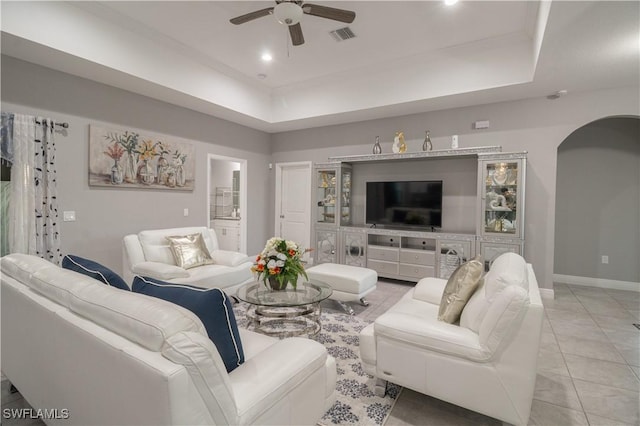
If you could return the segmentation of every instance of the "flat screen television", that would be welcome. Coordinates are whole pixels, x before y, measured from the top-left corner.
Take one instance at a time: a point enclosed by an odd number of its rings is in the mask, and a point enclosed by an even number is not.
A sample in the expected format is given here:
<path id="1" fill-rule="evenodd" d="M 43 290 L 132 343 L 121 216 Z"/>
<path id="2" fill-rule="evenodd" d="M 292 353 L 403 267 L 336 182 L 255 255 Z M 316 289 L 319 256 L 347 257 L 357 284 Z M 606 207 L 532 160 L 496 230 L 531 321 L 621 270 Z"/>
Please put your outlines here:
<path id="1" fill-rule="evenodd" d="M 366 182 L 366 224 L 385 227 L 436 228 L 442 228 L 442 211 L 443 181 L 396 181 L 392 182 Z"/>

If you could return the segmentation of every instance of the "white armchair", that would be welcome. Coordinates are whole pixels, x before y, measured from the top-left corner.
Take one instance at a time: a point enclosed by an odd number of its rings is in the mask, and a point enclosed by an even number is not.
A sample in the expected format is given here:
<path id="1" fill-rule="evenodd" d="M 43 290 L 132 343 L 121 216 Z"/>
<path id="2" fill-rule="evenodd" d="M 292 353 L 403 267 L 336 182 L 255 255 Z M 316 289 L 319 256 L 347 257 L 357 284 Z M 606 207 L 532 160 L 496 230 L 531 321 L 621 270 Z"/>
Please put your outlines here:
<path id="1" fill-rule="evenodd" d="M 379 379 L 379 390 L 384 391 L 384 381 L 389 381 L 411 389 L 515 425 L 526 425 L 529 417 L 535 384 L 538 352 L 543 318 L 543 307 L 533 269 L 517 254 L 507 253 L 495 260 L 481 285 L 464 308 L 459 325 L 438 321 L 438 309 L 447 280 L 432 278 L 424 278 L 396 304 L 362 331 L 360 337 L 360 355 L 364 369 Z"/>
<path id="2" fill-rule="evenodd" d="M 207 288 L 218 287 L 233 295 L 238 287 L 252 280 L 253 276 L 250 269 L 252 265 L 250 258 L 244 253 L 220 250 L 215 230 L 204 227 L 186 227 L 155 230 L 148 230 L 125 236 L 123 242 L 123 278 L 130 287 L 135 275 L 147 276 L 164 281 L 189 284 Z M 187 235 L 201 232 L 206 246 L 212 257 L 214 263 L 189 269 L 184 269 L 177 266 L 166 237 L 170 236 Z"/>

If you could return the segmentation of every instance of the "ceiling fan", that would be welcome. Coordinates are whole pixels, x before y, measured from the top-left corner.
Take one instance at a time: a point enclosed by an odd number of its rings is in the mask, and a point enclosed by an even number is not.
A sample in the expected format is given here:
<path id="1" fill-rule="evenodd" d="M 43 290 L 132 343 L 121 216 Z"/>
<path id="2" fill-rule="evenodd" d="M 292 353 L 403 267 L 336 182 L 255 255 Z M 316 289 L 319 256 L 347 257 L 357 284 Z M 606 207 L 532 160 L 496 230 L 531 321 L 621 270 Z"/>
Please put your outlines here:
<path id="1" fill-rule="evenodd" d="M 231 24 L 239 25 L 267 15 L 274 15 L 281 24 L 288 26 L 293 46 L 304 45 L 304 38 L 299 20 L 303 14 L 311 15 L 334 20 L 347 23 L 352 23 L 355 18 L 355 12 L 347 10 L 334 8 L 308 3 L 303 4 L 302 0 L 275 0 L 277 4 L 273 7 L 263 9 L 252 12 L 230 19 Z"/>

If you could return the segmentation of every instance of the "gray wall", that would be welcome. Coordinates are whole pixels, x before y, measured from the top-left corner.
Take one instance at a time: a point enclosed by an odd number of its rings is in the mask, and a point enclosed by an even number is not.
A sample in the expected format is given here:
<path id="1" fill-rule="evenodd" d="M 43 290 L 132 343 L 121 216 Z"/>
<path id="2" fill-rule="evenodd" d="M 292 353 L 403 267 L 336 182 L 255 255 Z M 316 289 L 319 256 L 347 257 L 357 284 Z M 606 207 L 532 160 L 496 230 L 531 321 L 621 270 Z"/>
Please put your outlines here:
<path id="1" fill-rule="evenodd" d="M 575 131 L 558 147 L 558 182 L 556 196 L 555 255 L 555 274 L 635 282 L 640 283 L 640 187 L 640 118 L 610 118 L 591 123 Z M 603 255 L 609 256 L 609 264 L 603 264 L 600 260 Z"/>
<path id="2" fill-rule="evenodd" d="M 207 200 L 207 157 L 208 153 L 248 159 L 248 181 L 254 183 L 248 186 L 248 253 L 255 253 L 262 249 L 265 240 L 271 236 L 272 219 L 261 212 L 274 210 L 268 192 L 270 152 L 270 135 L 266 133 L 111 87 L 3 56 L 2 61 L 2 111 L 48 116 L 70 124 L 67 135 L 57 135 L 57 160 L 58 164 L 59 206 L 61 210 L 76 210 L 76 222 L 62 222 L 61 227 L 63 253 L 73 253 L 96 260 L 117 271 L 121 271 L 121 242 L 124 235 L 147 229 L 208 225 Z M 193 141 L 197 157 L 195 190 L 191 192 L 174 192 L 155 190 L 129 190 L 88 187 L 88 140 L 90 124 L 109 125 L 145 130 L 168 135 L 185 140 Z M 183 208 L 189 208 L 189 217 L 183 216 Z"/>
<path id="3" fill-rule="evenodd" d="M 391 152 L 391 142 L 396 131 L 403 130 L 408 141 L 408 151 L 420 151 L 425 130 L 430 128 L 434 149 L 440 149 L 450 147 L 450 135 L 459 134 L 459 147 L 501 145 L 504 151 L 528 151 L 527 181 L 526 192 L 525 257 L 534 267 L 540 286 L 544 288 L 553 288 L 554 238 L 557 148 L 563 140 L 575 130 L 592 121 L 605 117 L 621 115 L 640 115 L 640 105 L 637 87 L 577 93 L 552 101 L 540 98 L 460 108 L 354 123 L 273 134 L 273 156 L 282 162 L 307 160 L 324 161 L 330 156 L 370 154 L 377 134 L 381 137 L 384 152 Z M 478 120 L 490 120 L 491 128 L 486 130 L 472 130 L 472 123 Z"/>

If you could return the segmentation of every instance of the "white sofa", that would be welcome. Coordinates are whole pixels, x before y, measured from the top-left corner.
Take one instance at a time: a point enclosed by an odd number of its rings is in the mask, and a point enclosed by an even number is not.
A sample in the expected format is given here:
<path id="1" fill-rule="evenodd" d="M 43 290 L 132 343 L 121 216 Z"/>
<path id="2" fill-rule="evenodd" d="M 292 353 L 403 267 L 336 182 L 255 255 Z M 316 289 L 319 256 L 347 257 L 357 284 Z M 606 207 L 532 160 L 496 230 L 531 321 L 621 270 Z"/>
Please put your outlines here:
<path id="1" fill-rule="evenodd" d="M 385 380 L 515 425 L 526 425 L 529 417 L 535 384 L 538 351 L 543 319 L 543 307 L 533 269 L 518 254 L 506 253 L 496 259 L 484 279 L 463 310 L 459 325 L 442 322 L 437 319 L 440 302 L 447 280 L 433 278 L 424 278 L 396 304 L 362 331 L 360 337 L 360 355 L 365 371 L 377 377 L 381 386 Z"/>
<path id="2" fill-rule="evenodd" d="M 335 400 L 336 362 L 318 342 L 301 338 L 279 340 L 242 329 L 240 333 L 246 361 L 229 374 L 198 317 L 182 307 L 163 300 L 107 286 L 98 281 L 75 272 L 63 269 L 35 256 L 12 254 L 1 258 L 2 371 L 35 409 L 68 409 L 69 419 L 55 420 L 54 424 L 96 425 L 305 424 L 315 424 Z"/>
<path id="3" fill-rule="evenodd" d="M 189 284 L 207 288 L 220 288 L 233 295 L 240 286 L 253 280 L 253 275 L 251 271 L 252 261 L 246 254 L 231 251 L 219 250 L 218 240 L 214 230 L 206 227 L 186 227 L 155 230 L 146 230 L 139 233 L 125 236 L 123 242 L 123 278 L 130 287 L 135 275 L 147 276 L 170 282 Z M 186 235 L 201 233 L 205 243 L 213 259 L 214 264 L 185 269 L 177 266 L 166 237 Z"/>

